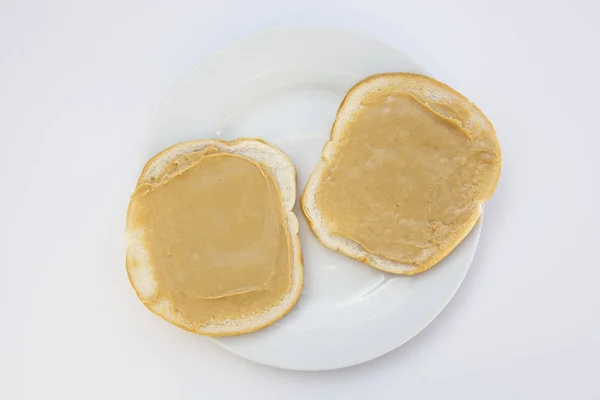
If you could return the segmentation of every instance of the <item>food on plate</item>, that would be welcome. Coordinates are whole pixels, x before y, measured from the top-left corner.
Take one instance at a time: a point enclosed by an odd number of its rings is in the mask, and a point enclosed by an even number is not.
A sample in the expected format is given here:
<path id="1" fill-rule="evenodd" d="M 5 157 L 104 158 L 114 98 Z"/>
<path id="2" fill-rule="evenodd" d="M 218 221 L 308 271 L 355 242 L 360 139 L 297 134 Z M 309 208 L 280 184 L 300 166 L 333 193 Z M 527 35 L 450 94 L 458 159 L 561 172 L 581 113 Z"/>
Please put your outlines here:
<path id="1" fill-rule="evenodd" d="M 373 267 L 390 273 L 412 275 L 429 269 L 447 256 L 469 233 L 482 213 L 484 203 L 494 192 L 501 170 L 501 152 L 493 126 L 483 113 L 469 100 L 446 85 L 428 77 L 407 73 L 387 73 L 368 77 L 354 86 L 347 94 L 339 108 L 330 137 L 322 152 L 322 160 L 310 178 L 301 198 L 302 209 L 315 235 L 324 245 Z"/>
<path id="2" fill-rule="evenodd" d="M 236 335 L 257 330 L 269 325 L 281 318 L 295 305 L 301 292 L 303 280 L 303 270 L 298 232 L 298 222 L 292 211 L 296 195 L 296 178 L 294 166 L 286 155 L 266 142 L 255 139 L 239 139 L 233 141 L 199 140 L 177 144 L 157 154 L 145 166 L 135 188 L 128 207 L 126 232 L 128 240 L 126 263 L 130 281 L 139 298 L 148 309 L 177 326 L 196 333 L 212 336 Z"/>

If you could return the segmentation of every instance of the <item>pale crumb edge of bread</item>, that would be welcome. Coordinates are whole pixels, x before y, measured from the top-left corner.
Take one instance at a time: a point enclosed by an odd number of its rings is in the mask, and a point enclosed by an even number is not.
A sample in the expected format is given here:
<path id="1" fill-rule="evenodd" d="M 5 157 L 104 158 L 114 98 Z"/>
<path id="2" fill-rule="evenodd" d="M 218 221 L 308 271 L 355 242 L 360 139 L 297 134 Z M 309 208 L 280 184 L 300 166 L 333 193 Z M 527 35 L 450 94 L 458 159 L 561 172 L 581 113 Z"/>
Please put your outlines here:
<path id="1" fill-rule="evenodd" d="M 389 91 L 400 90 L 427 102 L 460 104 L 471 114 L 467 125 L 472 125 L 496 138 L 494 127 L 481 110 L 465 97 L 448 86 L 431 78 L 421 75 L 410 73 L 397 72 L 373 75 L 364 79 L 356 84 L 348 91 L 339 108 L 331 132 L 330 139 L 323 148 L 321 161 L 310 177 L 301 197 L 301 207 L 310 227 L 319 241 L 325 246 L 379 270 L 390 273 L 404 275 L 413 275 L 427 270 L 435 265 L 447 256 L 468 234 L 476 224 L 483 211 L 483 202 L 479 204 L 477 211 L 465 226 L 465 228 L 446 249 L 426 265 L 400 263 L 368 252 L 359 244 L 347 238 L 332 233 L 327 227 L 316 204 L 316 195 L 325 166 L 329 163 L 342 136 L 344 123 L 351 119 L 354 113 L 362 107 L 362 101 L 366 96 L 379 91 Z M 491 195 L 498 180 L 492 186 Z"/>
<path id="2" fill-rule="evenodd" d="M 237 319 L 213 321 L 198 327 L 173 310 L 169 300 L 159 295 L 148 253 L 143 244 L 143 231 L 139 230 L 135 231 L 127 227 L 126 232 L 128 243 L 126 262 L 127 271 L 131 284 L 142 303 L 151 311 L 162 318 L 181 328 L 199 334 L 210 336 L 232 336 L 256 331 L 274 323 L 290 311 L 298 300 L 303 287 L 303 270 L 301 250 L 298 234 L 298 221 L 292 210 L 296 200 L 296 173 L 293 163 L 282 151 L 262 140 L 250 138 L 242 138 L 230 141 L 212 139 L 203 139 L 180 143 L 166 149 L 156 155 L 146 164 L 138 181 L 138 185 L 160 175 L 171 161 L 181 155 L 201 150 L 208 146 L 215 146 L 218 150 L 245 157 L 269 168 L 282 194 L 283 206 L 287 213 L 287 225 L 292 238 L 293 254 L 292 283 L 289 291 L 268 309 Z"/>

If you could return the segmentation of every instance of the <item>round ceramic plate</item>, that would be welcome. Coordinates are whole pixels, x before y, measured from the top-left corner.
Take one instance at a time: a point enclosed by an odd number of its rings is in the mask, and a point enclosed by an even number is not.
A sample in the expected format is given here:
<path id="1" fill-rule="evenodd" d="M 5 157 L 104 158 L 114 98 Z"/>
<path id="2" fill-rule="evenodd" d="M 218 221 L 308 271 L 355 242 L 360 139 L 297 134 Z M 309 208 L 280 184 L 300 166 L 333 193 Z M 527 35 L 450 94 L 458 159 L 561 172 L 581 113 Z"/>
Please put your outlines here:
<path id="1" fill-rule="evenodd" d="M 148 157 L 177 142 L 202 138 L 233 139 L 239 137 L 255 137 L 262 138 L 283 150 L 295 164 L 298 177 L 298 195 L 302 192 L 307 179 L 319 161 L 322 148 L 328 139 L 338 106 L 347 91 L 358 81 L 370 74 L 393 71 L 427 73 L 399 51 L 373 39 L 348 31 L 328 28 L 304 27 L 278 29 L 262 32 L 228 45 L 192 70 L 172 92 L 157 115 L 148 138 Z M 481 228 L 481 220 L 469 235 L 447 258 L 427 272 L 411 277 L 386 274 L 325 248 L 311 233 L 297 202 L 295 210 L 300 223 L 300 235 L 305 272 L 305 283 L 301 297 L 294 309 L 277 323 L 257 332 L 235 337 L 214 339 L 218 344 L 245 358 L 274 367 L 298 370 L 322 370 L 346 367 L 376 358 L 402 345 L 429 324 L 444 308 L 460 285 L 474 256 Z"/>

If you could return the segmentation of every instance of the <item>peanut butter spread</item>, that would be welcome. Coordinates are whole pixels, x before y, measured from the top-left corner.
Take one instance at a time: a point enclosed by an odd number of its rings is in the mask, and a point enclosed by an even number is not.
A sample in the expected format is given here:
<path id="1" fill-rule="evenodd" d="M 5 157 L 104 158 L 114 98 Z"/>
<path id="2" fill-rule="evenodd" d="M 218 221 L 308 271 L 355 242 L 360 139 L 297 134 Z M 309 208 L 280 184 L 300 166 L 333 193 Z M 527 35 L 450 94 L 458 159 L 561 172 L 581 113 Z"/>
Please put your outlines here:
<path id="1" fill-rule="evenodd" d="M 134 229 L 142 229 L 144 245 L 148 252 L 157 285 L 158 297 L 169 299 L 174 310 L 197 326 L 210 321 L 239 318 L 268 308 L 289 291 L 291 284 L 292 250 L 281 193 L 273 176 L 268 169 L 247 158 L 219 151 L 212 145 L 203 150 L 179 156 L 166 167 L 162 174 L 148 183 L 140 183 L 132 196 L 129 222 Z"/>
<path id="2" fill-rule="evenodd" d="M 324 221 L 332 233 L 359 243 L 367 252 L 404 264 L 422 266 L 431 266 L 456 245 L 473 223 L 480 206 L 491 194 L 495 186 L 500 166 L 500 151 L 495 137 L 487 137 L 480 132 L 473 136 L 465 126 L 470 116 L 469 111 L 459 105 L 452 105 L 424 102 L 406 93 L 375 93 L 362 101 L 361 107 L 346 125 L 330 161 L 325 167 L 315 200 Z"/>

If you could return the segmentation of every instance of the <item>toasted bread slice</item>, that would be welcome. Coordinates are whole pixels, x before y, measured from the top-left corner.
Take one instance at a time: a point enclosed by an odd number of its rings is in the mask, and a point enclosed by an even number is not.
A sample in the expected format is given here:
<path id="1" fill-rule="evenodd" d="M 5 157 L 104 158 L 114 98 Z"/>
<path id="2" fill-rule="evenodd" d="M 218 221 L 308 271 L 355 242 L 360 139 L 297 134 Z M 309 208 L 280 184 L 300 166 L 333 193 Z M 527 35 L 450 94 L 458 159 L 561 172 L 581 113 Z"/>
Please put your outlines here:
<path id="1" fill-rule="evenodd" d="M 296 175 L 294 167 L 289 158 L 279 150 L 263 141 L 256 139 L 238 139 L 230 142 L 215 140 L 198 140 L 177 144 L 157 154 L 145 166 L 137 184 L 138 189 L 141 185 L 156 184 L 168 173 L 170 164 L 182 157 L 204 151 L 208 148 L 217 149 L 220 153 L 233 155 L 247 159 L 260 166 L 261 170 L 268 169 L 281 194 L 281 207 L 286 217 L 281 217 L 287 230 L 292 265 L 287 292 L 263 308 L 252 309 L 244 299 L 244 307 L 250 307 L 248 312 L 235 318 L 213 319 L 199 323 L 187 317 L 175 307 L 158 284 L 155 266 L 150 256 L 150 250 L 145 240 L 146 227 L 132 221 L 137 205 L 132 199 L 128 210 L 126 235 L 128 240 L 126 263 L 129 279 L 138 297 L 149 310 L 175 325 L 192 332 L 212 336 L 229 336 L 255 331 L 274 323 L 290 311 L 297 301 L 301 292 L 303 283 L 303 269 L 300 244 L 298 236 L 298 221 L 292 210 L 295 202 L 296 194 Z M 183 234 L 176 230 L 175 235 Z M 207 221 L 197 221 L 201 224 Z M 254 296 L 261 296 L 260 292 Z"/>
<path id="2" fill-rule="evenodd" d="M 501 162 L 500 149 L 493 126 L 483 113 L 469 100 L 446 85 L 425 76 L 406 73 L 387 73 L 368 77 L 354 86 L 347 94 L 340 106 L 328 141 L 322 152 L 322 161 L 310 177 L 301 199 L 302 209 L 316 237 L 326 246 L 373 267 L 390 273 L 412 275 L 429 269 L 449 254 L 469 233 L 481 214 L 484 202 L 492 195 L 499 177 Z M 431 135 L 425 139 L 418 134 L 419 129 Z M 458 167 L 462 175 L 450 176 Z M 460 187 L 451 186 L 455 177 Z M 347 210 L 354 210 L 361 215 L 353 215 Z M 411 190 L 421 185 L 423 190 Z M 422 159 L 415 155 L 423 153 Z"/>

